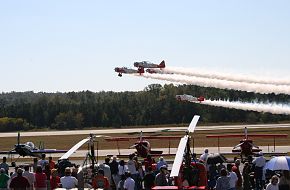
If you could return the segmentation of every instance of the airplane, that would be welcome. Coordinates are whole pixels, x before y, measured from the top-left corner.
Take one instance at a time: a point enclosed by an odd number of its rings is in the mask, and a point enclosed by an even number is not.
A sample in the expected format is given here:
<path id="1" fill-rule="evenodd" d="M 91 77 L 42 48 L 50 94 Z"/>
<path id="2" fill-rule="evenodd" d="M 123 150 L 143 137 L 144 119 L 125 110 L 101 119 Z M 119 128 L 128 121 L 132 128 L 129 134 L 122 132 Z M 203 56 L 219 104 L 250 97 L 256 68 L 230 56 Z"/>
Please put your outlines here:
<path id="1" fill-rule="evenodd" d="M 126 67 L 117 67 L 113 70 L 115 70 L 115 72 L 117 72 L 119 77 L 122 77 L 122 74 L 138 74 L 142 75 L 140 74 L 144 73 L 144 68 L 141 68 L 137 70 L 128 68 Z"/>
<path id="2" fill-rule="evenodd" d="M 169 144 L 169 156 L 170 154 L 170 140 L 179 139 L 180 139 L 180 136 L 143 136 L 142 130 L 139 137 L 115 137 L 105 138 L 105 140 L 110 141 L 116 141 L 117 143 L 117 147 L 119 155 L 118 155 L 119 157 L 123 155 L 120 154 L 119 141 L 121 141 L 138 140 L 129 148 L 135 148 L 137 156 L 139 156 L 143 158 L 146 158 L 149 154 L 153 156 L 162 155 L 166 155 L 161 153 L 163 153 L 163 151 L 156 150 L 152 150 L 151 148 L 150 141 L 149 143 L 148 139 L 156 139 L 160 140 L 163 139 L 167 139 Z"/>
<path id="3" fill-rule="evenodd" d="M 45 149 L 42 147 L 37 148 L 32 142 L 26 142 L 25 144 L 21 144 L 20 141 L 20 132 L 18 132 L 17 140 L 17 144 L 15 144 L 13 149 L 9 151 L 0 151 L 0 154 L 6 154 L 10 155 L 14 154 L 18 154 L 18 155 L 23 157 L 28 156 L 41 158 L 41 155 L 44 154 L 62 153 L 65 153 L 67 150 L 48 149 Z"/>
<path id="4" fill-rule="evenodd" d="M 194 97 L 191 95 L 184 94 L 182 95 L 176 95 L 176 99 L 179 101 L 184 101 L 195 102 L 199 101 L 201 104 L 201 102 L 206 100 L 205 99 L 203 96 L 198 97 Z"/>
<path id="5" fill-rule="evenodd" d="M 164 60 L 159 64 L 155 64 L 148 61 L 134 62 L 134 67 L 138 67 L 138 70 L 142 68 L 144 69 L 145 68 L 161 68 L 159 69 L 165 68 L 165 62 Z"/>
<path id="6" fill-rule="evenodd" d="M 265 153 L 263 154 L 272 155 L 283 155 L 286 153 L 281 153 L 275 152 L 275 144 L 276 138 L 285 138 L 289 135 L 285 134 L 248 134 L 247 126 L 246 128 L 245 126 L 244 133 L 245 134 L 230 134 L 212 135 L 208 135 L 205 137 L 210 138 L 218 138 L 218 144 L 217 142 L 218 148 L 218 152 L 219 150 L 219 139 L 222 138 L 230 138 L 241 137 L 244 139 L 241 139 L 239 144 L 235 145 L 232 150 L 232 153 L 238 153 L 240 156 L 242 161 L 244 155 L 246 159 L 249 156 L 254 155 L 262 151 L 259 147 L 254 144 L 252 139 L 249 139 L 249 137 L 254 137 L 259 138 L 257 137 L 266 138 L 273 138 L 274 140 L 274 152 L 270 153 Z M 225 154 L 227 153 L 222 153 Z"/>
<path id="7" fill-rule="evenodd" d="M 170 175 L 174 180 L 174 186 L 156 186 L 151 189 L 161 189 L 207 189 L 207 173 L 205 165 L 195 160 L 194 154 L 191 153 L 190 146 L 191 133 L 193 133 L 195 129 L 200 116 L 195 115 L 192 120 L 187 130 L 185 135 L 181 138 L 171 170 Z M 185 188 L 184 184 L 187 184 Z"/>
<path id="8" fill-rule="evenodd" d="M 146 72 L 152 74 L 175 74 L 173 73 L 167 72 L 163 70 L 156 69 L 152 68 L 154 69 L 147 68 L 149 69 L 146 69 Z"/>

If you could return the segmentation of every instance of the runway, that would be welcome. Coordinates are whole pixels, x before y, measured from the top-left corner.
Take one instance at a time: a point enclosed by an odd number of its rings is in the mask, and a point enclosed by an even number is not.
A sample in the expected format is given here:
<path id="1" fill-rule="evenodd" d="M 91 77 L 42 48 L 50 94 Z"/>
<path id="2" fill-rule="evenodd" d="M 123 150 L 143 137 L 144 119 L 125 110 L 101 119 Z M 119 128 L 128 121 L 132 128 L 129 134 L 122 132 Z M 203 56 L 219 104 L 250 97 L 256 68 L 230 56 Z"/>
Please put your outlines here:
<path id="1" fill-rule="evenodd" d="M 86 135 L 93 133 L 93 134 L 102 135 L 115 134 L 117 133 L 122 134 L 138 132 L 142 131 L 145 132 L 160 132 L 170 130 L 175 131 L 173 130 L 178 130 L 178 131 L 182 130 L 186 131 L 187 127 L 172 127 L 150 128 L 146 128 L 142 127 L 144 128 L 136 128 L 114 129 L 104 129 L 84 130 L 80 130 L 58 131 L 50 131 L 28 132 L 21 132 L 21 136 L 23 137 L 38 136 L 55 136 L 62 135 L 60 136 L 67 135 L 83 135 L 88 134 Z M 290 128 L 290 124 L 261 124 L 257 125 L 225 125 L 203 126 L 199 126 L 198 124 L 195 130 L 199 131 L 206 130 L 204 131 L 213 130 L 222 130 L 239 129 L 243 129 L 246 127 L 249 129 L 254 129 L 265 128 L 263 129 L 272 128 Z M 0 137 L 17 137 L 17 132 L 9 132 L 7 133 L 0 133 Z"/>

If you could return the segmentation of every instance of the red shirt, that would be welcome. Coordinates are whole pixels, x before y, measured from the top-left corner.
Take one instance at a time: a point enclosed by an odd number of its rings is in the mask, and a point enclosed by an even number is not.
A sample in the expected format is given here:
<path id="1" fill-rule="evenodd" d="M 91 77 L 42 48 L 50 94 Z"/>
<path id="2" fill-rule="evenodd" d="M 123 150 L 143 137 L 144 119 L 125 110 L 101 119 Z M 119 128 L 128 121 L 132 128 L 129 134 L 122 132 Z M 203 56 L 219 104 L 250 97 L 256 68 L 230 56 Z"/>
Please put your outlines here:
<path id="1" fill-rule="evenodd" d="M 60 184 L 60 177 L 59 176 L 53 177 L 51 175 L 50 180 L 50 182 L 51 190 L 58 188 L 58 184 Z"/>
<path id="2" fill-rule="evenodd" d="M 94 189 L 101 188 L 105 189 L 105 190 L 109 189 L 110 185 L 107 177 L 103 176 L 101 176 L 97 175 L 93 180 L 92 184 Z"/>
<path id="3" fill-rule="evenodd" d="M 22 176 L 17 176 L 15 177 L 11 180 L 11 182 L 9 186 L 10 188 L 19 189 L 27 189 L 25 188 L 30 187 L 29 181 L 27 180 L 28 179 Z"/>
<path id="4" fill-rule="evenodd" d="M 49 162 L 50 170 L 55 168 L 55 162 L 53 161 L 51 161 Z"/>
<path id="5" fill-rule="evenodd" d="M 44 188 L 46 187 L 46 183 L 47 177 L 45 173 L 35 173 L 35 188 Z"/>

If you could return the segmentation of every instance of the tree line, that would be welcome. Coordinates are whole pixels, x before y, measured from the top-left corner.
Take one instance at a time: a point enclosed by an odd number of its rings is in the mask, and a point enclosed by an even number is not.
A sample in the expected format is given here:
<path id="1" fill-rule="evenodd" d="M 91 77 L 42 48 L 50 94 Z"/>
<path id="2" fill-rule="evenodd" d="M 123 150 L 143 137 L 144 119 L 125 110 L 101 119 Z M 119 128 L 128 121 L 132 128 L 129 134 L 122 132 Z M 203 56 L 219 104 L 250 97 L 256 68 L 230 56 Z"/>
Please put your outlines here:
<path id="1" fill-rule="evenodd" d="M 253 101 L 270 102 L 280 102 L 289 103 L 290 95 L 281 95 L 269 94 L 265 95 L 231 90 L 224 90 L 213 88 L 200 87 L 193 85 L 183 85 L 175 86 L 172 84 L 167 84 L 163 86 L 159 84 L 151 84 L 142 91 L 134 92 L 127 91 L 123 92 L 102 91 L 98 92 L 85 91 L 79 92 L 55 93 L 16 92 L 4 93 L 0 93 L 0 131 L 10 131 L 27 130 L 43 128 L 50 128 L 62 130 L 67 129 L 81 129 L 91 127 L 115 127 L 145 125 L 172 124 L 189 123 L 195 113 L 201 116 L 201 122 L 206 123 L 242 122 L 249 123 L 254 123 L 261 122 L 265 123 L 276 122 L 285 122 L 290 121 L 290 116 L 284 115 L 277 115 L 223 108 L 185 102 L 179 102 L 174 98 L 178 94 L 190 94 L 194 96 L 203 96 L 209 99 L 224 99 L 232 101 L 244 101 L 249 102 Z"/>

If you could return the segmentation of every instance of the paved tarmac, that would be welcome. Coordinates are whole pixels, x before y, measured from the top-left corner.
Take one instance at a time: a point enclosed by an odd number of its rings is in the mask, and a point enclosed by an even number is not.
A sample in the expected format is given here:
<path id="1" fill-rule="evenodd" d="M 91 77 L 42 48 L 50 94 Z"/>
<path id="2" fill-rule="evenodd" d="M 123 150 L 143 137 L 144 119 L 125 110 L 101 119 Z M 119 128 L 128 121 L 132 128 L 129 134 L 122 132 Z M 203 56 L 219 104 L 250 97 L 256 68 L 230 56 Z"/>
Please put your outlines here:
<path id="1" fill-rule="evenodd" d="M 58 131 L 51 131 L 29 132 L 21 132 L 21 136 L 48 136 L 67 135 L 81 135 L 93 133 L 93 134 L 104 135 L 120 133 L 121 134 L 131 133 L 143 131 L 144 132 L 159 132 L 169 130 L 176 131 L 174 130 L 180 131 L 184 131 L 188 128 L 186 127 L 163 127 L 159 128 L 135 128 L 117 129 L 118 132 L 116 132 L 116 129 L 107 129 L 85 130 L 80 130 Z M 272 128 L 290 128 L 290 124 L 262 124 L 258 125 L 230 125 L 208 126 L 199 126 L 198 124 L 195 130 L 199 131 L 200 130 L 221 130 L 240 129 L 244 129 L 246 126 L 248 129 L 252 129 L 265 128 L 263 129 Z M 0 137 L 17 137 L 17 133 L 15 132 L 10 132 L 6 133 L 0 133 Z"/>

